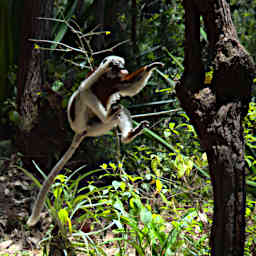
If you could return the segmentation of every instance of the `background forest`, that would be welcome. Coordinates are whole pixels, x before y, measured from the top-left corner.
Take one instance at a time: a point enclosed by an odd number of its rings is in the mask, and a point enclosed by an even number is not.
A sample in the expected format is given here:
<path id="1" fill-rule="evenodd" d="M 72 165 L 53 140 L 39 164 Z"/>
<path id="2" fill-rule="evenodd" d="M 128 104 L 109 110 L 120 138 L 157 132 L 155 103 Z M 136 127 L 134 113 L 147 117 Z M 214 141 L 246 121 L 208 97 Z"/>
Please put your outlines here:
<path id="1" fill-rule="evenodd" d="M 209 173 L 206 153 L 201 149 L 197 135 L 187 115 L 180 106 L 175 93 L 175 85 L 183 74 L 184 40 L 184 10 L 180 0 L 118 0 L 43 0 L 39 1 L 1 0 L 0 5 L 0 202 L 0 255 L 174 255 L 210 255 L 209 240 L 213 209 L 212 188 Z M 140 67 L 155 61 L 164 62 L 164 68 L 154 71 L 149 83 L 138 96 L 120 101 L 129 109 L 135 121 L 148 120 L 152 126 L 129 145 L 120 144 L 117 130 L 98 138 L 86 138 L 64 170 L 58 176 L 47 201 L 47 208 L 42 215 L 41 222 L 31 229 L 26 224 L 37 189 L 71 142 L 73 133 L 68 126 L 66 110 L 68 100 L 93 67 L 97 66 L 103 58 L 109 55 L 124 56 L 129 71 L 135 71 Z M 244 133 L 246 144 L 246 187 L 247 193 L 246 216 L 246 235 L 245 256 L 256 256 L 256 87 L 254 87 L 248 115 L 244 121 Z M 252 57 L 256 61 L 256 0 L 229 0 L 230 7 L 239 38 Z M 202 23 L 200 36 L 203 49 L 208 49 L 207 37 Z M 38 17 L 35 26 L 23 17 Z M 26 97 L 28 89 L 32 91 L 33 97 Z M 208 63 L 208 56 L 204 55 L 204 63 Z M 211 78 L 211 69 L 209 69 L 206 76 Z"/>

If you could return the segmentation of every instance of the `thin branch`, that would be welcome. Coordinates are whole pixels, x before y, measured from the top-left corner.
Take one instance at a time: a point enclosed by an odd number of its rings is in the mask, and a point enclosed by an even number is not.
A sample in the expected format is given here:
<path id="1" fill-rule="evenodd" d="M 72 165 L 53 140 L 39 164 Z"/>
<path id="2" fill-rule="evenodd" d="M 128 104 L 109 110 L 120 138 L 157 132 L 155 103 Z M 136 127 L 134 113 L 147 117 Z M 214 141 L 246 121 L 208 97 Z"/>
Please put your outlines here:
<path id="1" fill-rule="evenodd" d="M 78 67 L 83 68 L 91 69 L 91 66 L 83 65 L 82 65 L 71 60 L 67 59 L 64 58 L 64 61 L 68 63 L 72 63 L 71 64 Z"/>
<path id="2" fill-rule="evenodd" d="M 65 20 L 53 18 L 39 17 L 36 19 L 42 20 L 46 20 L 53 21 L 57 22 L 64 23 L 70 28 L 73 33 L 78 34 L 82 34 L 82 32 L 77 30 L 73 27 Z"/>
<path id="3" fill-rule="evenodd" d="M 28 39 L 33 42 L 46 43 L 47 43 L 63 47 L 67 49 L 61 49 L 57 48 L 55 49 L 51 49 L 43 47 L 40 47 L 40 49 L 47 50 L 53 50 L 65 52 L 73 51 L 81 53 L 85 56 L 88 61 L 89 65 L 92 70 L 93 68 L 89 55 L 92 56 L 99 54 L 101 54 L 107 52 L 113 52 L 113 50 L 121 45 L 126 43 L 130 41 L 131 40 L 126 40 L 115 45 L 114 46 L 104 50 L 96 52 L 93 52 L 89 42 L 86 38 L 97 35 L 107 34 L 108 31 L 93 32 L 100 26 L 98 25 L 90 32 L 84 35 L 81 31 L 77 30 L 64 19 L 49 18 L 41 17 L 36 18 L 40 20 L 45 20 L 57 22 L 65 23 L 67 27 L 71 29 L 71 32 L 75 33 L 77 35 L 79 42 L 79 48 L 72 47 L 66 44 L 60 42 L 48 40 L 32 39 Z M 84 42 L 86 44 L 89 49 L 89 51 L 88 52 L 85 48 Z M 74 21 L 73 21 L 76 26 L 80 29 L 79 25 Z"/>
<path id="4" fill-rule="evenodd" d="M 72 22 L 76 25 L 79 30 L 77 30 L 65 20 L 52 18 L 47 18 L 39 17 L 38 19 L 53 21 L 63 23 L 65 23 L 68 28 L 70 28 L 71 32 L 74 33 L 77 37 L 78 38 L 81 49 L 80 49 L 85 55 L 88 61 L 91 70 L 93 69 L 92 64 L 90 60 L 89 56 L 85 48 L 83 40 L 84 35 L 81 31 L 81 29 L 78 23 L 71 19 L 71 23 Z M 91 54 L 93 52 L 91 48 L 90 48 L 87 40 L 85 38 L 84 40 L 90 50 Z"/>
<path id="5" fill-rule="evenodd" d="M 110 48 L 100 51 L 92 53 L 92 55 L 103 54 L 101 53 L 110 52 L 108 51 L 112 52 L 113 50 L 121 45 L 126 43 L 130 41 L 129 39 L 124 41 L 123 41 L 117 44 Z"/>
<path id="6" fill-rule="evenodd" d="M 48 40 L 33 39 L 29 39 L 29 41 L 36 42 L 46 43 L 55 44 L 65 47 L 68 49 L 79 52 L 85 54 L 86 54 L 86 51 L 80 50 L 82 49 L 72 47 L 66 44 L 54 41 Z"/>
<path id="7" fill-rule="evenodd" d="M 46 47 L 40 47 L 42 46 L 38 47 L 38 49 L 42 50 L 53 51 L 66 52 L 70 52 L 73 50 L 68 49 L 64 49 L 58 48 L 54 49 Z"/>
<path id="8" fill-rule="evenodd" d="M 109 31 L 100 31 L 96 32 L 90 32 L 82 35 L 81 38 L 95 36 L 96 35 L 109 34 Z"/>
<path id="9" fill-rule="evenodd" d="M 136 115 L 132 115 L 132 118 L 138 118 L 145 117 L 156 116 L 165 114 L 174 113 L 175 113 L 182 110 L 182 108 L 179 108 L 177 109 L 165 111 L 162 111 L 154 113 L 140 114 Z"/>
<path id="10" fill-rule="evenodd" d="M 146 107 L 146 106 L 159 105 L 171 103 L 178 101 L 175 99 L 173 100 L 166 100 L 151 102 L 139 104 L 133 105 L 129 107 L 129 109 L 133 108 Z"/>

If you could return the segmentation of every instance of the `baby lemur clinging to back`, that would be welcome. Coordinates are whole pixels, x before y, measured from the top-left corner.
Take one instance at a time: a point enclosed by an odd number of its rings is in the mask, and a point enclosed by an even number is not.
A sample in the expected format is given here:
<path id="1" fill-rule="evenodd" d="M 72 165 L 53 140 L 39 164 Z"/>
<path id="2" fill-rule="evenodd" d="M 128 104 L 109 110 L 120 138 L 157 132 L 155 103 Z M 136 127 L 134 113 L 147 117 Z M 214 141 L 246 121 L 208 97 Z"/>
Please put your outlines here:
<path id="1" fill-rule="evenodd" d="M 153 69 L 164 65 L 160 62 L 156 62 L 145 66 L 130 74 L 124 67 L 125 63 L 123 58 L 116 56 L 109 56 L 104 59 L 99 66 L 88 78 L 83 81 L 78 89 L 74 92 L 69 101 L 67 111 L 69 124 L 75 133 L 72 143 L 66 152 L 51 171 L 40 190 L 33 208 L 32 213 L 27 223 L 30 226 L 35 225 L 39 219 L 41 210 L 42 210 L 47 193 L 55 178 L 60 171 L 71 157 L 81 142 L 86 137 L 94 137 L 104 135 L 113 128 L 118 126 L 121 132 L 121 139 L 123 143 L 128 143 L 140 134 L 148 123 L 145 121 L 141 122 L 137 127 L 133 128 L 132 121 L 129 111 L 121 105 L 114 105 L 122 96 L 133 96 L 139 93 L 145 86 L 152 73 Z"/>

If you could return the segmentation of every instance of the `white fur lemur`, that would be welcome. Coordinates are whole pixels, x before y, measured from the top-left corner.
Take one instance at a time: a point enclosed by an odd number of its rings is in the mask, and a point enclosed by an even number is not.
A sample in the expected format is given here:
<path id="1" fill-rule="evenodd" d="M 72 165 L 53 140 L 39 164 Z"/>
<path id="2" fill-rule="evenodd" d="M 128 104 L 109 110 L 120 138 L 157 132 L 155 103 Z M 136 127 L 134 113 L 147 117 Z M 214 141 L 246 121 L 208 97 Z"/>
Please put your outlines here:
<path id="1" fill-rule="evenodd" d="M 143 128 L 147 126 L 148 122 L 144 121 L 140 123 L 137 127 L 133 128 L 132 121 L 129 111 L 121 105 L 113 106 L 122 96 L 133 96 L 139 93 L 145 86 L 151 75 L 153 69 L 164 64 L 157 62 L 145 66 L 130 74 L 124 67 L 125 62 L 123 58 L 115 56 L 109 56 L 104 59 L 99 66 L 88 78 L 83 81 L 77 91 L 74 92 L 69 101 L 67 111 L 69 124 L 75 133 L 72 143 L 66 152 L 54 167 L 41 188 L 33 208 L 32 214 L 27 223 L 30 226 L 35 225 L 39 219 L 40 212 L 42 210 L 46 195 L 56 176 L 73 154 L 85 137 L 94 137 L 104 135 L 113 128 L 118 126 L 121 132 L 121 139 L 123 143 L 127 143 L 131 141 L 143 131 Z"/>

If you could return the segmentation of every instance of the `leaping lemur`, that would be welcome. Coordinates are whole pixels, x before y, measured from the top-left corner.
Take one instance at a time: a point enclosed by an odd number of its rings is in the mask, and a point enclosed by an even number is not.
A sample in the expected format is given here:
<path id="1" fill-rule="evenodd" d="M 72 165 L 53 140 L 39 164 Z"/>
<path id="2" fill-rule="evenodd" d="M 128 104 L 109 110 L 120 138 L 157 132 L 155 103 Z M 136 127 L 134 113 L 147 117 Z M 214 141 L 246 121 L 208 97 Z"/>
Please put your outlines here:
<path id="1" fill-rule="evenodd" d="M 121 132 L 121 139 L 123 143 L 128 143 L 143 132 L 143 128 L 147 126 L 148 122 L 146 121 L 141 122 L 137 127 L 133 128 L 131 116 L 128 110 L 121 105 L 114 105 L 122 96 L 133 96 L 137 94 L 146 86 L 147 82 L 155 68 L 163 66 L 159 61 L 142 67 L 129 75 L 125 67 L 125 62 L 123 58 L 116 56 L 108 56 L 103 60 L 99 66 L 88 78 L 83 81 L 79 87 L 70 98 L 67 109 L 68 120 L 71 127 L 75 134 L 71 144 L 66 152 L 53 168 L 42 186 L 33 207 L 32 213 L 27 222 L 28 226 L 33 226 L 38 222 L 44 203 L 47 194 L 56 176 L 73 154 L 85 137 L 94 137 L 104 135 L 113 128 L 118 126 Z"/>

